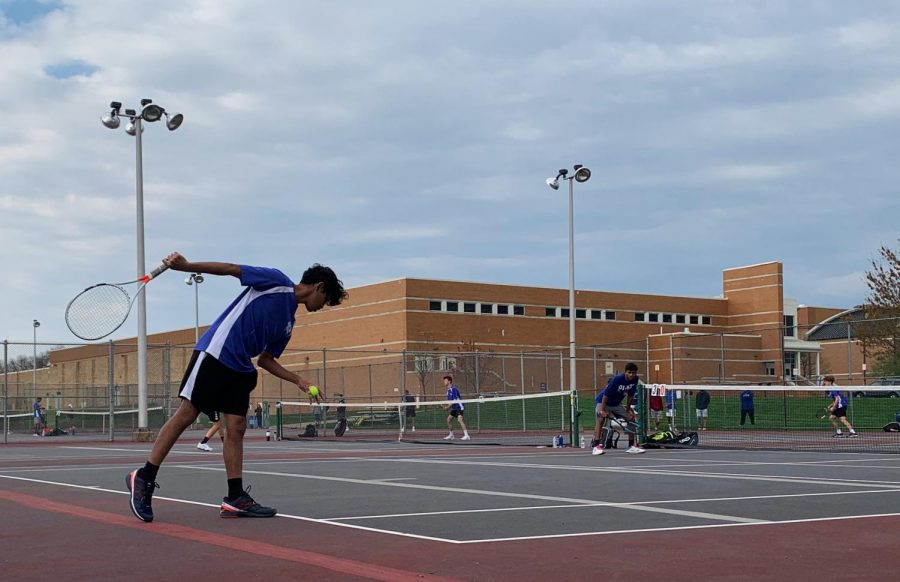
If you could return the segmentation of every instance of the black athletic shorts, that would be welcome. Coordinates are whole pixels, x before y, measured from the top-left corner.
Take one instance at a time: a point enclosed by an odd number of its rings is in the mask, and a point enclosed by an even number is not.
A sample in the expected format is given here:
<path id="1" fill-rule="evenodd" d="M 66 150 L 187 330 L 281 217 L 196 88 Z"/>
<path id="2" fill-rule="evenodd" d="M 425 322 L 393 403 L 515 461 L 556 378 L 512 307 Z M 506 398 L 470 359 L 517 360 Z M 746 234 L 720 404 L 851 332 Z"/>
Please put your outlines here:
<path id="1" fill-rule="evenodd" d="M 249 408 L 250 394 L 255 388 L 258 374 L 256 370 L 252 372 L 243 372 L 232 370 L 207 353 L 199 351 L 194 351 L 182 381 L 179 396 L 190 401 L 193 405 L 212 419 L 218 412 L 246 416 Z"/>
<path id="2" fill-rule="evenodd" d="M 450 413 L 450 417 L 451 416 L 455 418 L 464 416 L 464 410 L 451 409 Z"/>
<path id="3" fill-rule="evenodd" d="M 845 405 L 844 407 L 836 408 L 832 413 L 832 415 L 838 418 L 845 417 L 847 416 L 847 408 Z"/>
<path id="4" fill-rule="evenodd" d="M 416 408 L 412 406 L 408 406 L 406 407 L 405 408 L 405 416 L 408 417 L 416 417 Z"/>

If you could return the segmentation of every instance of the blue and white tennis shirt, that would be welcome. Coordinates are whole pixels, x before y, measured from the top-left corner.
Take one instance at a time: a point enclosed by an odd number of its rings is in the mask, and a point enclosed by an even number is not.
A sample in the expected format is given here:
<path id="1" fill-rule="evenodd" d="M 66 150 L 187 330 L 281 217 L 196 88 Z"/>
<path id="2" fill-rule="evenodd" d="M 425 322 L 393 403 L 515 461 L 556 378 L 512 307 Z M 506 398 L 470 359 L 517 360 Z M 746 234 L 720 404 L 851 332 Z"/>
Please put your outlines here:
<path id="1" fill-rule="evenodd" d="M 461 398 L 461 394 L 455 385 L 451 385 L 447 390 L 446 399 L 453 402 L 451 406 L 451 410 L 464 410 L 464 406 L 462 402 L 460 402 Z"/>
<path id="2" fill-rule="evenodd" d="M 836 398 L 840 397 L 839 408 L 843 408 L 847 407 L 848 403 L 847 397 L 839 390 L 828 391 L 828 398 L 833 402 Z"/>
<path id="3" fill-rule="evenodd" d="M 241 265 L 241 284 L 247 287 L 216 320 L 198 341 L 195 349 L 207 353 L 232 370 L 252 373 L 255 369 L 251 359 L 265 351 L 277 358 L 282 354 L 290 339 L 295 321 L 295 313 L 298 306 L 292 280 L 278 269 Z"/>

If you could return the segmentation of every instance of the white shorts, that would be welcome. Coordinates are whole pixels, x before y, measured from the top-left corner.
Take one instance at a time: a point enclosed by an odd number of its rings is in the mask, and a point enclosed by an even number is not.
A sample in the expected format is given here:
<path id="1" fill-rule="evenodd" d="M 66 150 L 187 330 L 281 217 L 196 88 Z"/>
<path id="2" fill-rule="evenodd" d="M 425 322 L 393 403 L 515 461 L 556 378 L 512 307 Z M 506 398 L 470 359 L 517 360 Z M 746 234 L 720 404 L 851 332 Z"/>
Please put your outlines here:
<path id="1" fill-rule="evenodd" d="M 696 414 L 697 418 L 704 418 L 708 417 L 708 409 L 696 409 Z"/>
<path id="2" fill-rule="evenodd" d="M 674 419 L 675 414 L 675 410 L 673 409 L 667 409 L 666 412 L 666 416 L 669 417 L 673 417 Z"/>

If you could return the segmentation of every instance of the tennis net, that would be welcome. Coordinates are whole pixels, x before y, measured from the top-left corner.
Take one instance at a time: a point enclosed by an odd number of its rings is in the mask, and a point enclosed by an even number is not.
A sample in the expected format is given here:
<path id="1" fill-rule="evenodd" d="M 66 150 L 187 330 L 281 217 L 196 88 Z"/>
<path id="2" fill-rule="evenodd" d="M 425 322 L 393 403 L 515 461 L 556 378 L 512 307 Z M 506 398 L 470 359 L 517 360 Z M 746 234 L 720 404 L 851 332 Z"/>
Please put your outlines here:
<path id="1" fill-rule="evenodd" d="M 129 409 L 125 410 L 115 410 L 112 414 L 108 411 L 58 410 L 55 416 L 55 428 L 69 435 L 76 435 L 80 433 L 103 434 L 113 431 L 125 431 L 132 432 L 138 428 L 139 409 Z M 149 407 L 148 412 L 148 426 L 162 426 L 165 421 L 165 410 L 161 407 Z"/>
<path id="2" fill-rule="evenodd" d="M 8 434 L 21 434 L 34 433 L 35 422 L 33 413 L 16 413 L 1 416 L 2 421 Z"/>
<path id="3" fill-rule="evenodd" d="M 900 387 L 848 386 L 763 386 L 663 385 L 644 385 L 639 401 L 645 442 L 654 443 L 652 434 L 663 430 L 675 433 L 696 432 L 699 447 L 724 448 L 796 450 L 820 450 L 850 452 L 900 452 Z M 845 410 L 831 419 L 835 391 L 841 392 Z M 840 420 L 843 414 L 847 424 Z"/>
<path id="4" fill-rule="evenodd" d="M 334 402 L 315 404 L 304 402 L 282 402 L 276 404 L 276 438 L 283 439 L 375 440 L 379 441 L 394 440 L 415 443 L 439 443 L 447 441 L 448 432 L 449 401 L 385 402 L 350 403 Z M 552 438 L 561 435 L 568 441 L 568 434 L 571 424 L 570 392 L 554 392 L 525 395 L 484 397 L 461 400 L 463 411 L 462 417 L 470 437 L 468 444 L 552 445 Z M 455 418 L 452 422 L 454 442 L 460 442 L 465 434 Z M 341 434 L 336 428 L 345 424 L 346 430 Z"/>

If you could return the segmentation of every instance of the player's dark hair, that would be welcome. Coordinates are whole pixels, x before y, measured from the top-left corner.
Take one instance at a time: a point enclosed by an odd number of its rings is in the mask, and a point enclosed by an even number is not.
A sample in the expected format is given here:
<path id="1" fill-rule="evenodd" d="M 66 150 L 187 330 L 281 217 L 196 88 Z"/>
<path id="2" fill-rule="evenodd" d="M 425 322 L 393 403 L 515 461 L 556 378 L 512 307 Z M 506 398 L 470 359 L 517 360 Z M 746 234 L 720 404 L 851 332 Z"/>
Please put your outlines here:
<path id="1" fill-rule="evenodd" d="M 634 363 L 632 362 L 628 362 L 625 367 L 625 371 L 631 371 L 636 373 L 638 370 L 638 366 Z"/>
<path id="2" fill-rule="evenodd" d="M 835 382 L 835 377 L 832 375 L 828 375 L 823 378 L 823 381 L 829 381 L 833 383 Z"/>
<path id="3" fill-rule="evenodd" d="M 328 305 L 333 306 L 339 305 L 342 301 L 348 297 L 348 293 L 344 290 L 342 282 L 337 278 L 333 270 L 326 266 L 316 263 L 304 272 L 300 282 L 304 284 L 314 285 L 319 283 L 323 283 L 326 296 L 326 301 Z"/>
<path id="4" fill-rule="evenodd" d="M 448 375 L 447 375 L 442 378 L 449 381 L 452 383 L 453 379 L 452 376 Z"/>

